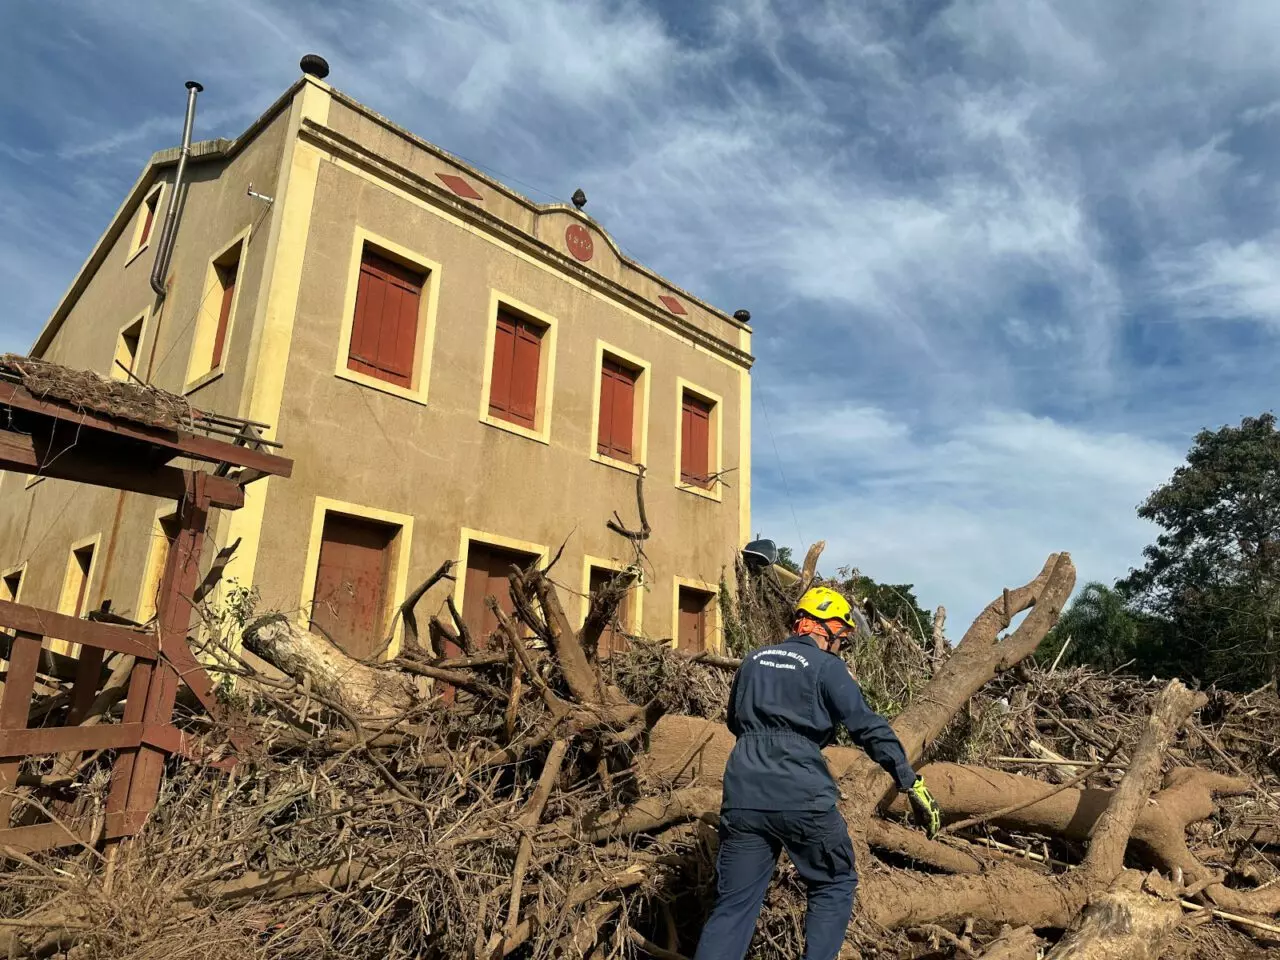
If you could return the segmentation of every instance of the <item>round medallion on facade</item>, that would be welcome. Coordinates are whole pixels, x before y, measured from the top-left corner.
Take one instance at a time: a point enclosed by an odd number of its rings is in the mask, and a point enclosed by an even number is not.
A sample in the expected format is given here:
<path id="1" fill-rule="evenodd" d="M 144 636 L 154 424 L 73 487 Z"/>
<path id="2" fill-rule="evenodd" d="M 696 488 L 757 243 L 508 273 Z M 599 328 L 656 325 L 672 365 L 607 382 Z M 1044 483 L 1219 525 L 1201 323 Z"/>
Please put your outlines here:
<path id="1" fill-rule="evenodd" d="M 589 262 L 593 256 L 593 239 L 587 228 L 577 223 L 572 223 L 566 228 L 565 237 L 566 245 L 573 256 L 583 262 Z"/>

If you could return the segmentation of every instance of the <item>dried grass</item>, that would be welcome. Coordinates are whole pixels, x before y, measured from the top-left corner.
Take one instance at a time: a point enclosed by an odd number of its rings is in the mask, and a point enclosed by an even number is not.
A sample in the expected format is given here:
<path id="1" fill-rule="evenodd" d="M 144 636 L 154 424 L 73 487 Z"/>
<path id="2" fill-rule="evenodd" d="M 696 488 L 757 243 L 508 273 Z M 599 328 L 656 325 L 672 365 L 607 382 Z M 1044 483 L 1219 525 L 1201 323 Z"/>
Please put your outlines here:
<path id="1" fill-rule="evenodd" d="M 0 891 L 0 915 L 36 922 L 54 912 L 93 929 L 74 931 L 76 957 L 151 960 L 270 957 L 435 958 L 470 956 L 506 923 L 507 899 L 520 833 L 514 823 L 532 793 L 548 750 L 544 742 L 513 763 L 482 766 L 477 758 L 505 740 L 502 711 L 467 696 L 448 709 L 437 700 L 395 725 L 400 741 L 391 749 L 362 748 L 339 718 L 290 692 L 264 685 L 251 693 L 243 684 L 238 694 L 252 710 L 262 752 L 230 776 L 187 762 L 171 766 L 156 813 L 136 840 L 121 847 L 108 870 L 85 850 L 11 861 Z M 523 958 L 639 956 L 635 936 L 690 955 L 714 890 L 715 829 L 701 821 L 602 844 L 584 843 L 563 827 L 629 803 L 640 790 L 624 761 L 604 762 L 600 740 L 575 737 L 539 828 L 519 913 L 537 927 L 510 955 Z M 1132 745 L 1159 684 L 1074 671 L 999 677 L 977 695 L 935 751 L 1047 779 L 1049 768 L 1002 763 L 998 756 L 1029 757 L 1032 740 L 1072 760 L 1094 761 L 1116 740 Z M 1270 690 L 1242 697 L 1217 693 L 1170 756 L 1170 764 L 1197 764 L 1231 773 L 1235 764 L 1272 792 L 1280 781 L 1276 748 L 1264 740 L 1280 721 L 1280 702 Z M 606 663 L 606 674 L 636 704 L 658 699 L 669 711 L 722 720 L 732 674 L 653 643 L 638 642 Z M 850 663 L 875 707 L 891 713 L 914 697 L 934 667 L 902 626 L 883 622 L 849 652 Z M 763 909 L 752 957 L 779 960 L 800 955 L 803 938 L 804 888 L 785 861 Z M 1227 839 L 1246 821 L 1244 803 L 1230 805 L 1195 838 L 1201 856 L 1252 870 L 1258 884 L 1280 877 L 1274 858 L 1246 841 Z M 370 867 L 358 883 L 289 898 L 227 897 L 228 887 L 269 871 Z M 853 941 L 869 956 L 914 958 L 924 949 L 920 942 L 855 923 Z M 1189 934 L 1190 956 L 1224 960 L 1248 941 L 1211 924 Z M 528 742 L 546 721 L 543 702 L 527 693 L 515 720 L 515 743 Z M 1000 842 L 1066 859 L 1079 853 L 1045 839 L 993 831 L 987 834 Z M 105 801 L 106 779 L 90 770 L 80 798 L 88 815 Z M 506 690 L 510 667 L 503 662 L 490 667 L 489 682 Z M 384 771 L 392 771 L 412 800 L 389 788 Z M 864 871 L 888 869 L 877 861 L 859 866 Z M 443 753 L 453 758 L 446 768 L 433 763 Z M 24 929 L 29 946 L 43 933 Z"/>
<path id="2" fill-rule="evenodd" d="M 88 410 L 114 418 L 170 430 L 189 429 L 193 419 L 198 413 L 186 399 L 155 387 L 134 382 L 104 378 L 92 372 L 68 368 L 48 361 L 15 354 L 0 355 L 0 372 L 16 376 L 30 393 L 37 398 L 55 400 L 79 410 Z"/>

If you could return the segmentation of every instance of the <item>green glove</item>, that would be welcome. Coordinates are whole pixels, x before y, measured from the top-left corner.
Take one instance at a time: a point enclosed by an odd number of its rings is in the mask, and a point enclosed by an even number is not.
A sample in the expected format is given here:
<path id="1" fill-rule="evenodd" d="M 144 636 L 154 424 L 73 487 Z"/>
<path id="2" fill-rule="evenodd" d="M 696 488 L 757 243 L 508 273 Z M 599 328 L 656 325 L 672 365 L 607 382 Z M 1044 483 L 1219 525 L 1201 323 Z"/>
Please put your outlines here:
<path id="1" fill-rule="evenodd" d="M 918 776 L 907 792 L 913 819 L 917 825 L 923 829 L 929 839 L 935 838 L 941 828 L 941 811 L 926 785 L 922 777 Z"/>

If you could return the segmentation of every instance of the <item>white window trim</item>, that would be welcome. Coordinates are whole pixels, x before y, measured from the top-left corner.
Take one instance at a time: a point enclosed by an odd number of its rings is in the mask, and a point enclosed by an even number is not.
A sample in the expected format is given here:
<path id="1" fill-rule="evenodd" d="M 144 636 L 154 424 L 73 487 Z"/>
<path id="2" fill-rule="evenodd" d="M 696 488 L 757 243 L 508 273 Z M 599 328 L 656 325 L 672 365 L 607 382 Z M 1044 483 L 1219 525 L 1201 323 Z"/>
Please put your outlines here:
<path id="1" fill-rule="evenodd" d="M 71 589 L 74 554 L 88 546 L 93 548 L 85 586 L 85 613 L 94 609 L 92 599 L 98 565 L 101 558 L 101 531 L 74 542 L 68 547 L 65 555 L 64 574 L 59 593 L 56 611 L 69 616 L 80 616 L 74 610 L 68 609 L 69 601 L 73 599 Z M 78 655 L 80 644 L 72 643 L 56 638 L 47 638 L 47 646 L 52 652 L 73 658 Z"/>
<path id="2" fill-rule="evenodd" d="M 554 397 L 554 390 L 558 329 L 558 320 L 553 316 L 524 303 L 495 289 L 491 289 L 485 343 L 479 417 L 483 423 L 544 444 L 550 444 Z M 544 326 L 546 330 L 541 339 L 537 394 L 535 405 L 535 428 L 531 429 L 490 414 L 489 405 L 492 384 L 493 360 L 498 312 L 500 306 L 527 317 Z"/>
<path id="3" fill-rule="evenodd" d="M 0 572 L 0 579 L 7 578 L 15 574 L 19 574 L 20 576 L 18 591 L 10 602 L 17 603 L 21 603 L 21 595 L 26 586 L 27 572 L 29 561 L 23 561 L 22 563 L 4 570 Z"/>
<path id="4" fill-rule="evenodd" d="M 145 560 L 145 565 L 137 599 L 134 609 L 135 619 L 143 622 L 156 614 L 156 609 L 152 609 L 146 617 L 141 616 L 145 605 L 154 604 L 163 579 L 164 566 L 158 563 L 158 555 L 166 539 L 161 522 L 165 518 L 171 517 L 180 518 L 180 509 L 173 504 L 167 503 L 155 511 L 149 533 L 150 540 Z"/>

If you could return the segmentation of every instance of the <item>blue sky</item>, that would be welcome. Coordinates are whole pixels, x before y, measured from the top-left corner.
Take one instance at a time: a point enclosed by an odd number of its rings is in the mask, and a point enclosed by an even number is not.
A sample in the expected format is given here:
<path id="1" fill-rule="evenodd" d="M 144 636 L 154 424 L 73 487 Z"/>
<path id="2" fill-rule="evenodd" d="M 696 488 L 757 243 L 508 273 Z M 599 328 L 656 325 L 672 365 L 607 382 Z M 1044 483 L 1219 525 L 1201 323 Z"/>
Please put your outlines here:
<path id="1" fill-rule="evenodd" d="M 334 85 L 543 202 L 585 188 L 592 212 L 628 252 L 725 309 L 750 308 L 755 329 L 754 526 L 785 544 L 825 537 L 829 567 L 849 563 L 880 579 L 914 582 L 925 605 L 948 604 L 956 634 L 1003 585 L 1025 581 L 1052 549 L 1071 549 L 1083 579 L 1113 579 L 1134 563 L 1154 532 L 1134 517 L 1134 506 L 1180 462 L 1194 432 L 1273 407 L 1276 334 L 1280 327 L 1280 191 L 1273 160 L 1280 145 L 1280 5 L 1271 0 L 1165 0 L 1159 4 L 1085 0 L 802 0 L 607 2 L 603 0 L 398 0 L 317 4 L 262 0 L 42 3 L 9 0 L 0 10 L 0 348 L 25 350 L 151 151 L 177 142 L 186 78 L 203 81 L 197 136 L 236 135 L 296 77 L 300 53 L 326 55 Z"/>

